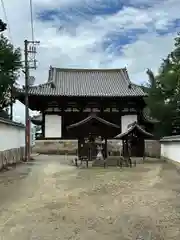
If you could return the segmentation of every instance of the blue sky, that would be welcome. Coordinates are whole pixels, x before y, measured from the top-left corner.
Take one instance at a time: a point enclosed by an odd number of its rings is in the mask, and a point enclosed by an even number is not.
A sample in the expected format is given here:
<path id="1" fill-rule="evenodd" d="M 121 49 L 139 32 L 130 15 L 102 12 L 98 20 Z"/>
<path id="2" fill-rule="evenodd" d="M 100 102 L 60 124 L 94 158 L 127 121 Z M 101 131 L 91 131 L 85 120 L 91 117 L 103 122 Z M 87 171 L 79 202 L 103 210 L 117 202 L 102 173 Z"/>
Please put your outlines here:
<path id="1" fill-rule="evenodd" d="M 80 28 L 83 22 L 92 23 L 98 20 L 119 15 L 123 18 L 124 12 L 127 12 L 128 17 L 128 9 L 131 9 L 140 13 L 140 16 L 134 16 L 136 22 L 136 18 L 141 17 L 141 13 L 145 15 L 148 18 L 148 13 L 152 11 L 158 2 L 162 4 L 163 1 L 150 1 L 148 2 L 144 1 L 136 2 L 116 0 L 113 1 L 103 0 L 100 1 L 94 1 L 90 4 L 88 4 L 84 1 L 78 3 L 74 8 L 73 5 L 69 5 L 62 7 L 40 9 L 40 10 L 36 12 L 36 16 L 39 21 L 46 23 L 50 23 L 54 21 L 54 20 L 59 21 L 59 32 L 65 32 L 71 36 L 72 38 L 78 34 L 77 28 Z M 171 19 L 164 24 L 160 28 L 156 25 L 158 20 L 154 21 L 153 17 L 145 20 L 144 18 L 144 26 L 135 25 L 131 27 L 126 29 L 126 26 L 122 25 L 116 26 L 115 29 L 109 29 L 102 40 L 101 45 L 104 51 L 109 50 L 117 55 L 122 52 L 120 50 L 124 45 L 132 44 L 138 40 L 139 35 L 146 34 L 149 32 L 155 33 L 160 36 L 165 35 L 172 33 L 177 32 L 180 25 L 180 17 L 178 18 Z M 93 44 L 92 49 L 96 48 L 96 43 Z M 132 17 L 127 23 L 133 21 Z"/>
<path id="2" fill-rule="evenodd" d="M 111 1 L 105 0 L 76 0 L 70 1 L 60 3 L 53 1 L 49 1 L 44 5 L 38 4 L 35 12 L 37 21 L 45 24 L 52 24 L 61 38 L 60 42 L 55 44 L 59 49 L 61 53 L 66 60 L 62 66 L 87 67 L 124 67 L 123 64 L 127 66 L 133 81 L 141 83 L 147 80 L 145 73 L 146 68 L 150 67 L 156 72 L 161 60 L 173 48 L 173 38 L 178 30 L 180 25 L 180 18 L 177 9 L 179 5 L 177 0 L 156 1 L 138 0 L 130 1 L 112 0 Z M 134 58 L 139 58 L 140 53 L 146 49 L 136 49 L 144 37 L 145 39 L 142 44 L 147 46 L 147 61 L 137 73 L 133 76 L 136 67 L 136 63 Z M 148 51 L 148 46 L 152 42 L 151 37 L 154 41 L 157 37 L 157 42 L 154 47 L 159 48 L 160 41 L 168 41 L 168 47 L 160 51 L 159 56 L 156 56 L 156 49 L 150 53 Z M 63 38 L 72 43 L 70 48 L 72 51 L 65 51 L 62 40 Z M 141 56 L 143 59 L 135 59 L 139 62 L 144 62 L 145 56 Z M 130 55 L 126 56 L 128 51 L 132 51 L 132 58 Z M 75 58 L 69 54 L 74 52 Z M 86 52 L 88 59 L 82 61 L 86 56 Z M 152 58 L 155 64 L 151 66 Z M 133 52 L 139 55 L 133 56 Z M 149 50 L 153 47 L 149 46 Z"/>
<path id="3" fill-rule="evenodd" d="M 39 61 L 37 70 L 30 73 L 35 76 L 37 84 L 47 81 L 48 69 L 50 65 L 58 67 L 102 68 L 116 68 L 127 67 L 130 77 L 133 82 L 141 84 L 147 80 L 146 69 L 150 68 L 156 73 L 162 60 L 173 49 L 173 40 L 180 28 L 180 18 L 179 14 L 180 4 L 180 0 L 130 0 L 126 1 L 116 0 L 33 0 L 34 24 L 35 36 L 41 43 L 38 49 L 37 60 Z M 30 14 L 26 1 L 22 0 L 6 0 L 5 5 L 14 44 L 23 48 L 23 42 L 25 38 L 31 39 L 30 18 Z M 21 109 L 19 104 L 16 108 L 16 115 L 20 114 Z M 1 16 L 3 11 L 0 9 Z M 20 79 L 21 83 L 24 79 Z"/>

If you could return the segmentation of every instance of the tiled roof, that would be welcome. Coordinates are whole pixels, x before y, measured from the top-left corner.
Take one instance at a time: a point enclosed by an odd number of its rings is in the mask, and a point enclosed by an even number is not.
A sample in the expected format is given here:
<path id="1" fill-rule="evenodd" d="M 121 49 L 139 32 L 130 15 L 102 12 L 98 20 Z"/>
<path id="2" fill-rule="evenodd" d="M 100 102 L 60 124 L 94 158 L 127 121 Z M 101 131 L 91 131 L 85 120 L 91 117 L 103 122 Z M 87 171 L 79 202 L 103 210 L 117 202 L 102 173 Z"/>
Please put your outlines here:
<path id="1" fill-rule="evenodd" d="M 69 69 L 53 68 L 51 67 L 49 71 L 49 78 L 47 83 L 37 86 L 30 87 L 29 93 L 30 95 L 59 96 L 82 96 L 117 97 L 140 96 L 146 96 L 141 87 L 133 84 L 131 84 L 126 68 L 118 69 Z M 23 92 L 23 89 L 17 91 Z"/>
<path id="2" fill-rule="evenodd" d="M 30 117 L 32 123 L 36 125 L 41 125 L 42 123 L 42 114 L 38 114 L 40 115 L 37 115 Z"/>
<path id="3" fill-rule="evenodd" d="M 31 118 L 31 120 L 39 121 L 42 121 L 42 114 L 38 114 L 40 115 L 35 115 L 29 118 Z"/>
<path id="4" fill-rule="evenodd" d="M 114 138 L 117 139 L 122 139 L 126 137 L 136 129 L 142 134 L 144 135 L 144 138 L 149 139 L 147 138 L 152 138 L 153 136 L 152 134 L 144 130 L 141 126 L 136 123 L 138 122 L 133 122 L 135 123 L 130 124 L 128 128 L 127 127 L 127 131 L 119 134 Z"/>
<path id="5" fill-rule="evenodd" d="M 7 119 L 0 117 L 0 123 L 7 124 L 8 125 L 15 126 L 21 128 L 25 128 L 25 125 L 21 123 L 13 121 L 9 119 Z"/>
<path id="6" fill-rule="evenodd" d="M 175 135 L 171 136 L 167 136 L 160 139 L 160 142 L 180 142 L 180 135 Z"/>

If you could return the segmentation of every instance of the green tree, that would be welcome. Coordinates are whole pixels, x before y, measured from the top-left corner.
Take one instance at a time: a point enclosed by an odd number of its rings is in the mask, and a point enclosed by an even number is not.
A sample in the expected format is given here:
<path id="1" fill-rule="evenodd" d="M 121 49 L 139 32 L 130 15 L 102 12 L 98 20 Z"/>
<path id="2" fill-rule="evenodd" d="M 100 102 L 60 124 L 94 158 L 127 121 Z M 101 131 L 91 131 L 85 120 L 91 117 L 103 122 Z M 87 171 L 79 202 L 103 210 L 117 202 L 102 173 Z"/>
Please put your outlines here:
<path id="1" fill-rule="evenodd" d="M 165 123 L 163 119 L 164 119 L 166 114 L 166 110 L 164 104 L 164 99 L 163 95 L 161 91 L 160 84 L 158 79 L 156 75 L 155 77 L 153 73 L 149 68 L 147 72 L 149 79 L 149 80 L 147 84 L 145 85 L 144 90 L 148 93 L 148 97 L 144 99 L 150 111 L 151 118 L 152 117 L 160 122 L 155 123 L 154 134 L 158 137 L 162 137 L 160 136 L 164 135 L 164 128 L 167 129 L 167 128 L 162 125 L 162 122 Z"/>
<path id="2" fill-rule="evenodd" d="M 147 73 L 149 77 L 149 82 L 144 89 L 148 92 L 148 96 L 146 102 L 150 109 L 151 113 L 153 117 L 159 120 L 159 125 L 158 123 L 155 130 L 158 136 L 171 135 L 173 132 L 177 134 L 180 129 L 180 70 L 180 35 L 179 33 L 175 39 L 175 47 L 171 53 L 163 60 L 158 73 L 155 77 L 151 70 L 148 70 Z"/>
<path id="3" fill-rule="evenodd" d="M 0 110 L 5 109 L 8 107 L 11 101 L 11 92 L 12 88 L 16 85 L 17 78 L 19 77 L 20 70 L 22 66 L 21 57 L 21 52 L 19 48 L 14 48 L 13 46 L 5 36 L 1 34 L 0 37 Z M 15 101 L 14 97 L 13 99 L 12 97 L 13 102 Z"/>

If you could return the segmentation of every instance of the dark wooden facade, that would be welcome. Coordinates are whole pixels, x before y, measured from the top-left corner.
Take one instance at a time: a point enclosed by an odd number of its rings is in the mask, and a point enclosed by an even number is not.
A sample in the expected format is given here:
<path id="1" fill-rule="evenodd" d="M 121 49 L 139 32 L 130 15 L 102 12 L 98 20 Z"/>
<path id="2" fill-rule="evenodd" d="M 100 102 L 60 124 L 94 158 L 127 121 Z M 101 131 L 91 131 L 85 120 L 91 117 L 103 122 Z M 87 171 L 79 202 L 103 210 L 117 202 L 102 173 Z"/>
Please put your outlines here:
<path id="1" fill-rule="evenodd" d="M 139 97 L 134 98 L 118 99 L 110 98 L 105 101 L 101 99 L 90 98 L 84 98 L 78 99 L 72 98 L 66 99 L 62 98 L 54 99 L 54 101 L 50 102 L 48 97 L 42 97 L 37 100 L 37 97 L 29 96 L 29 103 L 32 111 L 35 105 L 37 110 L 41 111 L 42 115 L 42 122 L 43 138 L 45 138 L 44 132 L 45 120 L 45 114 L 59 114 L 62 118 L 62 139 L 71 139 L 76 138 L 71 133 L 67 131 L 67 127 L 70 125 L 80 121 L 88 117 L 91 113 L 95 113 L 98 116 L 112 123 L 116 124 L 120 126 L 119 132 L 121 132 L 121 116 L 126 115 L 132 114 L 137 114 L 138 120 L 142 125 L 147 125 L 149 129 L 153 125 L 144 119 L 142 115 L 142 111 L 145 106 L 144 99 Z"/>
<path id="2" fill-rule="evenodd" d="M 138 122 L 142 125 L 149 128 L 147 130 L 151 132 L 153 124 L 143 117 L 143 110 L 146 105 L 144 99 L 146 95 L 139 86 L 131 83 L 126 69 L 107 69 L 103 70 L 99 69 L 59 69 L 50 67 L 48 82 L 44 84 L 32 87 L 29 90 L 29 108 L 32 110 L 40 111 L 42 115 L 42 138 L 45 138 L 45 114 L 54 114 L 59 115 L 63 118 L 61 119 L 62 139 L 72 139 L 77 137 L 67 131 L 67 127 L 88 117 L 91 113 L 95 113 L 99 117 L 117 125 L 120 127 L 118 134 L 121 130 L 121 117 L 124 115 L 129 115 L 136 114 L 138 118 Z M 20 102 L 25 103 L 25 93 L 23 89 L 17 91 L 17 98 Z M 110 133 L 108 137 L 112 137 Z"/>
<path id="3" fill-rule="evenodd" d="M 104 141 L 102 152 L 104 160 L 106 157 L 107 159 L 107 140 L 108 138 L 112 138 L 119 130 L 120 132 L 120 126 L 106 120 L 97 116 L 95 113 L 91 113 L 90 115 L 83 120 L 80 121 L 68 126 L 67 129 L 71 136 L 75 136 L 78 140 L 78 154 L 79 158 L 86 158 L 91 161 L 91 160 L 96 159 L 97 156 L 99 143 L 95 140 L 100 138 Z"/>
<path id="4" fill-rule="evenodd" d="M 115 139 L 118 139 L 123 141 L 123 156 L 126 156 L 126 158 L 128 153 L 129 155 L 129 147 L 130 149 L 130 157 L 144 157 L 145 155 L 145 139 L 153 139 L 153 135 L 145 130 L 144 128 L 135 122 L 131 124 L 130 124 L 126 132 L 120 134 L 115 137 Z"/>

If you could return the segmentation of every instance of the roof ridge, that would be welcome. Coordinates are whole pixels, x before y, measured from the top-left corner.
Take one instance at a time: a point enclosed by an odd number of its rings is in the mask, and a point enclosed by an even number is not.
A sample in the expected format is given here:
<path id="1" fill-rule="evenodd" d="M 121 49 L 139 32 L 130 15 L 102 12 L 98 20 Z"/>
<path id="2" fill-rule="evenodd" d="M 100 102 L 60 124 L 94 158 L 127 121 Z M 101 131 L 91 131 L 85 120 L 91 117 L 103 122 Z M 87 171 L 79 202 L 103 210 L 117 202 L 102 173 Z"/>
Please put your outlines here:
<path id="1" fill-rule="evenodd" d="M 51 86 L 53 89 L 55 87 L 55 83 L 52 81 L 48 81 L 48 82 L 40 84 L 33 86 L 28 87 L 31 89 L 35 89 L 40 87 L 40 88 L 48 86 Z"/>
<path id="2" fill-rule="evenodd" d="M 54 67 L 50 66 L 50 70 L 53 71 L 53 70 L 56 71 L 73 71 L 71 72 L 78 71 L 90 72 L 97 71 L 111 72 L 115 71 L 113 72 L 120 71 L 127 72 L 127 68 L 126 67 L 122 68 L 62 68 Z"/>
<path id="3" fill-rule="evenodd" d="M 131 81 L 128 74 L 127 69 L 128 68 L 124 68 L 123 71 L 123 75 L 124 79 L 128 85 L 128 87 L 131 87 Z"/>
<path id="4" fill-rule="evenodd" d="M 48 76 L 48 80 L 47 83 L 52 82 L 56 83 L 55 82 L 56 74 L 57 73 L 57 69 L 53 67 L 50 65 Z"/>

